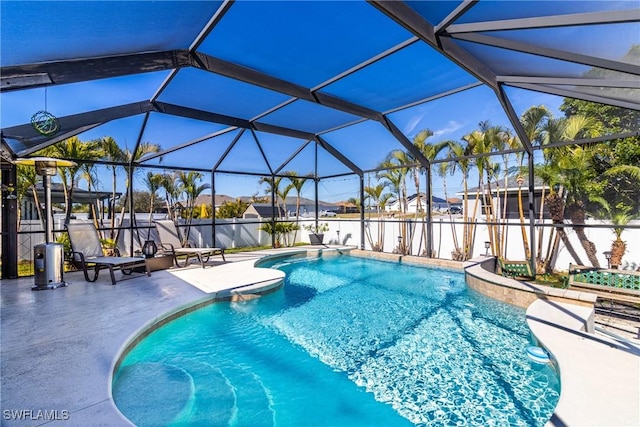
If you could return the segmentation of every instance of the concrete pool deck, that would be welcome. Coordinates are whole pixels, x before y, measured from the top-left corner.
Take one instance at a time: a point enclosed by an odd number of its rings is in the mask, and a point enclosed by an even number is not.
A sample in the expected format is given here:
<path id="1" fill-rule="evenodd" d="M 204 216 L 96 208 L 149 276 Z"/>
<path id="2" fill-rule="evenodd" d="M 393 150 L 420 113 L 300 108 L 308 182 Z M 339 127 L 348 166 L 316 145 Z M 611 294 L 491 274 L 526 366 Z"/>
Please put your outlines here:
<path id="1" fill-rule="evenodd" d="M 69 425 L 78 426 L 117 426 L 130 424 L 119 412 L 111 399 L 110 380 L 116 361 L 122 350 L 142 328 L 166 314 L 195 301 L 212 296 L 228 297 L 234 292 L 253 284 L 274 286 L 278 279 L 278 272 L 266 273 L 253 268 L 254 263 L 263 256 L 318 248 L 300 247 L 287 250 L 270 250 L 226 255 L 228 263 L 222 264 L 215 256 L 210 264 L 214 267 L 203 269 L 195 264 L 185 268 L 153 272 L 151 276 L 136 275 L 134 279 L 119 281 L 115 287 L 111 285 L 108 273 L 103 271 L 96 283 L 87 283 L 80 272 L 64 274 L 69 286 L 49 291 L 32 292 L 33 277 L 0 281 L 1 405 L 3 426 Z M 608 339 L 579 335 L 564 326 L 559 327 L 543 318 L 540 327 L 551 328 L 549 345 L 560 361 L 570 364 L 563 373 L 563 393 L 570 393 L 584 405 L 563 407 L 555 425 L 576 425 L 568 421 L 585 412 L 585 407 L 619 411 L 617 417 L 607 418 L 610 413 L 581 425 L 640 425 L 640 411 L 639 354 L 619 349 Z M 564 374 L 600 379 L 590 382 L 590 389 L 565 389 Z M 601 393 L 614 387 L 622 397 L 615 402 Z M 595 366 L 583 355 L 591 353 L 600 360 Z M 565 334 L 569 334 L 581 343 L 565 339 Z M 600 347 L 594 350 L 593 340 Z M 581 361 L 572 365 L 572 359 Z"/>

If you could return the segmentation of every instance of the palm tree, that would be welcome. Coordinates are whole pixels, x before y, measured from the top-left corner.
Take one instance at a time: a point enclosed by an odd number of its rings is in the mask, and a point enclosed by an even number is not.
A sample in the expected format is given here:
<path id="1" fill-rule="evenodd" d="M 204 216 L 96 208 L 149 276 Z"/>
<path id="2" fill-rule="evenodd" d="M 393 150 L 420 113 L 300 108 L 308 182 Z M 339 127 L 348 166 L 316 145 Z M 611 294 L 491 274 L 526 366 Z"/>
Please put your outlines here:
<path id="1" fill-rule="evenodd" d="M 125 200 L 122 204 L 120 224 L 113 240 L 116 242 L 119 240 L 121 226 L 124 219 L 124 214 L 129 204 L 129 194 L 133 191 L 132 184 L 130 181 L 129 177 L 136 173 L 135 163 L 144 156 L 151 153 L 157 153 L 161 151 L 161 145 L 145 142 L 139 145 L 135 153 L 134 153 L 126 147 L 123 152 L 122 158 L 125 163 L 124 168 L 126 172 L 125 185 Z M 135 223 L 134 207 L 131 205 L 130 210 L 131 224 Z M 163 161 L 161 157 L 159 161 Z"/>
<path id="2" fill-rule="evenodd" d="M 600 268 L 595 244 L 589 240 L 584 231 L 584 227 L 586 216 L 585 201 L 588 197 L 587 184 L 595 178 L 592 163 L 592 148 L 586 147 L 574 147 L 562 152 L 568 154 L 560 157 L 558 165 L 563 171 L 562 175 L 563 179 L 562 184 L 568 191 L 566 209 L 573 224 L 573 228 L 591 263 L 596 268 Z M 573 116 L 565 120 L 563 136 L 567 140 L 572 140 L 584 136 L 596 136 L 596 132 L 589 132 L 594 129 L 595 121 L 581 116 Z"/>
<path id="3" fill-rule="evenodd" d="M 398 159 L 393 157 L 393 152 L 388 155 L 386 159 L 378 165 L 378 169 L 389 168 L 380 171 L 375 174 L 378 179 L 385 179 L 389 182 L 389 186 L 396 195 L 399 207 L 400 215 L 402 218 L 406 212 L 407 203 L 405 178 L 409 168 L 397 167 L 393 167 L 398 165 Z M 406 224 L 403 220 L 400 224 L 400 234 L 401 242 L 398 248 L 400 251 L 404 253 L 406 248 L 406 237 L 407 233 Z"/>
<path id="4" fill-rule="evenodd" d="M 413 143 L 423 156 L 429 161 L 433 161 L 448 145 L 448 141 L 442 141 L 434 144 L 427 142 L 427 139 L 433 135 L 432 131 L 428 129 L 424 129 L 417 134 L 414 138 Z M 414 182 L 416 189 L 418 200 L 418 209 L 421 209 L 420 199 L 421 195 L 419 190 L 420 186 L 420 175 L 426 172 L 423 167 L 414 168 Z M 426 242 L 427 238 L 426 233 L 426 229 L 423 221 L 423 234 L 422 238 Z M 428 202 L 428 206 L 433 206 L 432 192 L 429 192 L 431 198 Z M 433 251 L 433 247 L 425 249 L 428 254 Z M 431 186 L 431 177 L 428 178 L 429 185 Z"/>
<path id="5" fill-rule="evenodd" d="M 559 185 L 557 165 L 553 163 L 547 163 L 536 167 L 536 175 L 540 177 L 549 187 L 549 192 L 545 197 L 545 202 L 548 208 L 553 224 L 559 225 L 564 224 L 564 219 L 566 192 L 563 187 Z M 543 261 L 541 266 L 545 272 L 550 272 L 553 268 L 552 262 L 556 257 L 558 249 L 559 240 L 561 240 L 572 257 L 578 265 L 584 265 L 574 248 L 563 227 L 557 226 L 555 230 L 557 236 L 554 240 L 550 235 L 549 246 L 546 257 Z"/>
<path id="6" fill-rule="evenodd" d="M 118 168 L 123 167 L 117 163 L 125 163 L 125 153 L 118 145 L 114 138 L 107 136 L 97 140 L 102 149 L 102 160 L 108 162 L 107 167 L 112 171 L 112 194 L 109 205 L 109 210 L 108 214 L 110 221 L 110 236 L 109 238 L 113 240 L 115 237 L 115 206 L 117 175 Z"/>
<path id="7" fill-rule="evenodd" d="M 377 240 L 374 244 L 370 235 L 370 231 L 367 227 L 367 235 L 368 239 L 373 251 L 383 251 L 384 235 L 384 223 L 381 219 L 381 210 L 383 211 L 387 201 L 393 196 L 389 193 L 383 193 L 387 186 L 387 183 L 379 183 L 375 186 L 366 186 L 364 190 L 366 197 L 372 200 L 376 206 L 376 211 L 378 218 L 378 233 Z"/>
<path id="8" fill-rule="evenodd" d="M 589 183 L 596 179 L 592 161 L 595 152 L 589 146 L 579 147 L 566 146 L 544 151 L 545 165 L 539 168 L 537 173 L 550 188 L 550 194 L 544 198 L 554 224 L 563 224 L 565 213 L 569 215 L 574 230 L 589 260 L 594 267 L 599 267 L 595 245 L 587 237 L 584 231 L 586 212 L 585 201 L 593 197 L 589 189 Z M 577 115 L 562 119 L 548 119 L 545 126 L 545 130 L 540 139 L 543 144 L 560 141 L 570 141 L 583 137 L 598 136 L 596 122 L 592 119 Z M 556 233 L 576 262 L 581 265 L 580 259 L 562 228 L 556 226 Z M 552 270 L 551 260 L 555 259 L 558 248 L 558 238 L 550 245 L 544 267 L 546 271 Z"/>
<path id="9" fill-rule="evenodd" d="M 67 167 L 59 167 L 58 172 L 61 178 L 64 191 L 65 201 L 65 218 L 64 223 L 68 224 L 72 213 L 73 197 L 77 181 L 77 176 L 80 172 L 84 163 L 99 159 L 102 155 L 99 145 L 95 141 L 83 142 L 76 135 L 44 149 L 41 153 L 52 157 L 76 161 L 76 165 Z"/>
<path id="10" fill-rule="evenodd" d="M 280 187 L 282 181 L 282 177 L 263 177 L 259 179 L 259 184 L 265 184 L 268 186 L 265 190 L 265 194 L 273 194 L 275 201 L 275 207 L 277 212 L 281 212 L 281 208 L 279 198 L 280 191 L 279 187 Z"/>
<path id="11" fill-rule="evenodd" d="M 155 199 L 156 199 L 158 190 L 162 187 L 163 179 L 163 175 L 151 172 L 147 172 L 144 181 L 150 194 L 149 203 L 149 228 L 147 236 L 147 241 L 150 237 L 153 218 L 153 212 L 155 205 Z"/>
<path id="12" fill-rule="evenodd" d="M 501 126 L 493 126 L 487 121 L 479 123 L 479 129 L 473 132 L 467 137 L 463 138 L 470 144 L 469 148 L 472 153 L 480 156 L 475 159 L 474 164 L 478 170 L 479 178 L 479 188 L 482 195 L 482 201 L 484 205 L 490 244 L 493 254 L 500 256 L 502 247 L 499 235 L 500 229 L 494 222 L 494 205 L 491 187 L 491 181 L 497 177 L 500 169 L 499 165 L 492 162 L 490 157 L 486 155 L 492 151 L 504 149 L 513 138 L 509 131 Z M 528 246 L 525 237 L 523 240 L 525 244 L 525 253 L 527 253 Z M 486 188 L 485 190 L 484 176 L 486 174 Z M 475 206 L 474 208 L 474 219 L 475 217 Z M 471 249 L 468 254 L 471 255 Z"/>
<path id="13" fill-rule="evenodd" d="M 468 251 L 470 243 L 470 239 L 471 233 L 469 229 L 468 202 L 468 180 L 471 163 L 469 159 L 463 157 L 469 154 L 469 146 L 464 147 L 459 143 L 455 141 L 449 141 L 449 157 L 458 158 L 452 165 L 451 172 L 454 173 L 458 168 L 462 174 L 463 192 L 463 220 L 464 224 L 463 229 L 463 238 L 462 247 L 453 252 L 452 255 L 453 259 L 461 261 L 468 259 Z"/>
<path id="14" fill-rule="evenodd" d="M 294 229 L 293 243 L 295 243 L 297 236 L 297 232 L 299 228 L 300 207 L 301 195 L 302 189 L 311 176 L 299 177 L 295 171 L 288 172 L 292 188 L 296 190 L 296 224 L 298 227 Z"/>
<path id="15" fill-rule="evenodd" d="M 86 180 L 87 184 L 87 189 L 90 195 L 93 188 L 97 188 L 99 184 L 99 180 L 97 176 L 95 165 L 91 163 L 85 163 L 81 165 L 80 176 Z M 89 207 L 92 219 L 97 230 L 99 229 L 98 218 L 97 214 L 99 207 L 97 200 L 95 202 L 91 202 Z"/>
<path id="16" fill-rule="evenodd" d="M 358 207 L 359 210 L 360 208 L 360 200 L 359 198 L 351 197 L 352 198 L 348 198 L 346 202 Z"/>
<path id="17" fill-rule="evenodd" d="M 160 184 L 161 188 L 163 188 L 165 192 L 165 202 L 167 207 L 167 211 L 171 220 L 175 222 L 176 221 L 174 208 L 179 197 L 182 191 L 178 183 L 176 173 L 166 173 L 162 174 L 162 178 Z"/>
<path id="18" fill-rule="evenodd" d="M 37 183 L 42 180 L 41 176 L 36 173 L 36 169 L 30 166 L 18 165 L 17 168 L 17 181 L 16 185 L 17 189 L 18 205 L 19 212 L 17 213 L 18 221 L 21 220 L 22 215 L 20 211 L 21 202 L 26 193 L 29 189 L 31 190 L 38 215 L 43 231 L 45 228 L 44 222 L 45 218 L 37 191 Z M 20 222 L 18 223 L 18 230 L 20 226 Z"/>
<path id="19" fill-rule="evenodd" d="M 189 172 L 179 171 L 177 176 L 183 191 L 186 197 L 185 205 L 185 210 L 187 223 L 186 232 L 184 238 L 185 242 L 189 240 L 190 229 L 194 215 L 195 200 L 206 189 L 210 188 L 210 184 L 206 183 L 198 186 L 198 182 L 204 177 L 200 172 L 190 171 Z"/>
<path id="20" fill-rule="evenodd" d="M 282 204 L 283 212 L 285 216 L 288 216 L 288 211 L 286 203 L 286 200 L 290 191 L 295 188 L 294 187 L 293 185 L 290 181 L 284 188 L 277 192 L 277 197 L 281 199 Z"/>
<path id="21" fill-rule="evenodd" d="M 459 246 L 455 224 L 453 223 L 449 204 L 449 199 L 446 180 L 446 176 L 449 171 L 452 175 L 454 170 L 452 163 L 447 162 L 443 162 L 439 164 L 438 171 L 439 176 L 441 176 L 443 180 L 444 194 L 447 205 L 447 211 L 449 215 L 449 221 L 452 231 L 452 235 L 454 246 L 454 253 L 461 253 L 461 250 Z M 445 141 L 449 147 L 452 143 L 456 143 L 453 141 Z M 448 156 L 451 154 L 449 152 Z"/>
<path id="22" fill-rule="evenodd" d="M 553 118 L 551 111 L 543 104 L 538 106 L 533 106 L 526 110 L 520 118 L 521 123 L 528 139 L 532 144 L 540 146 L 544 144 L 547 140 L 551 122 Z M 544 236 L 544 227 L 539 227 L 537 242 L 538 244 L 535 257 L 536 265 L 543 263 L 542 252 L 542 248 Z M 544 215 L 545 193 L 546 189 L 543 185 L 540 204 L 539 218 L 542 222 Z M 538 266 L 539 272 L 544 273 L 544 266 Z M 524 226 L 524 218 L 521 214 L 521 225 Z M 521 196 L 519 193 L 519 203 L 521 203 Z"/>
<path id="23" fill-rule="evenodd" d="M 401 240 L 400 249 L 403 254 L 411 254 L 412 241 L 409 241 L 409 237 L 413 238 L 414 233 L 409 233 L 409 225 L 406 221 L 408 214 L 408 194 L 407 190 L 406 177 L 411 173 L 418 182 L 417 191 L 419 188 L 419 175 L 420 171 L 419 167 L 409 165 L 415 164 L 415 157 L 408 152 L 401 150 L 394 150 L 386 157 L 393 163 L 399 165 L 407 165 L 396 169 L 401 175 L 401 194 L 403 205 L 404 216 L 400 229 Z M 418 198 L 414 219 L 417 220 L 418 212 L 421 207 L 419 190 L 417 196 Z"/>

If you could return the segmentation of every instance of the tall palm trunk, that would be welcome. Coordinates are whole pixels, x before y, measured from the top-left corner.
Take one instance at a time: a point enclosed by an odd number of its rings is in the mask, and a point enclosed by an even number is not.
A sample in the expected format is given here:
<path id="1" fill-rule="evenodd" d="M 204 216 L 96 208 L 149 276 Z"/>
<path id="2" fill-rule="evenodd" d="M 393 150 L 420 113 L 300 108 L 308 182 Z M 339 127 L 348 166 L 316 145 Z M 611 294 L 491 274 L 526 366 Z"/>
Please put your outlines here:
<path id="1" fill-rule="evenodd" d="M 585 212 L 584 203 L 581 201 L 577 201 L 570 204 L 567 208 L 570 218 L 574 226 L 572 227 L 585 251 L 588 258 L 593 267 L 600 268 L 599 260 L 598 259 L 595 244 L 589 240 L 584 231 L 585 217 Z"/>
<path id="2" fill-rule="evenodd" d="M 542 256 L 544 233 L 544 226 L 542 226 L 544 218 L 545 196 L 545 187 L 543 186 L 541 195 L 540 206 L 539 219 L 540 225 L 538 232 L 538 236 L 536 256 L 536 260 L 537 264 L 543 263 L 543 254 Z M 553 233 L 548 237 L 551 239 Z"/>
<path id="3" fill-rule="evenodd" d="M 518 199 L 519 217 L 520 221 L 522 238 L 523 242 L 525 257 L 526 261 L 531 259 L 531 253 L 528 240 L 525 224 L 523 204 L 522 199 L 522 187 L 523 179 L 520 177 L 518 177 Z"/>
<path id="4" fill-rule="evenodd" d="M 565 205 L 564 198 L 557 193 L 549 193 L 546 200 L 552 220 L 554 224 L 564 224 L 564 213 Z M 583 265 L 583 263 L 569 240 L 563 227 L 556 227 L 556 232 L 562 241 L 575 262 L 580 265 Z M 547 270 L 551 270 L 553 267 L 551 261 L 555 259 L 557 250 L 557 245 L 555 245 L 548 255 L 546 264 Z"/>
<path id="5" fill-rule="evenodd" d="M 501 253 L 501 248 L 499 224 L 495 223 L 498 218 L 498 214 L 494 212 L 494 200 L 493 200 L 490 180 L 488 177 L 487 184 L 487 201 L 489 209 L 490 216 L 488 216 L 487 219 L 490 217 L 490 227 L 489 232 L 490 240 L 490 244 L 493 251 L 493 255 L 497 255 Z M 497 205 L 499 205 L 499 196 L 497 200 Z"/>
<path id="6" fill-rule="evenodd" d="M 610 268 L 618 268 L 621 264 L 622 259 L 626 251 L 626 242 L 621 240 L 619 236 L 612 243 L 611 247 L 611 251 Z"/>
<path id="7" fill-rule="evenodd" d="M 449 201 L 445 173 L 442 177 L 443 179 L 443 185 L 445 200 L 447 204 L 447 210 L 449 213 L 449 220 L 452 231 L 452 235 L 454 247 L 454 253 L 459 253 L 460 251 L 455 225 L 452 221 L 449 204 L 448 199 Z M 442 238 L 442 236 L 439 237 Z"/>
<path id="8" fill-rule="evenodd" d="M 110 227 L 110 239 L 114 240 L 115 236 L 115 207 L 116 187 L 117 171 L 115 166 L 112 166 L 112 197 L 109 205 Z"/>

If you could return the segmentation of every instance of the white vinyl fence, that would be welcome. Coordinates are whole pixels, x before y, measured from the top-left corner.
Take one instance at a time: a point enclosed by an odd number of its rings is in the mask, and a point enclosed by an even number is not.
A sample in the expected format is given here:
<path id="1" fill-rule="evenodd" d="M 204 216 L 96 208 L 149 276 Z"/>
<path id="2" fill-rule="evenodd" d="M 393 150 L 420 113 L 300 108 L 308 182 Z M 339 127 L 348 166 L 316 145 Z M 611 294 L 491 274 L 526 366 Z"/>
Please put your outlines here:
<path id="1" fill-rule="evenodd" d="M 260 224 L 254 219 L 216 219 L 216 240 L 214 245 L 210 220 L 193 220 L 188 238 L 200 247 L 209 247 L 239 248 L 271 245 L 271 236 L 259 230 Z M 454 249 L 454 230 L 460 245 L 462 242 L 463 223 L 461 218 L 453 218 L 453 224 L 448 223 L 449 219 L 435 217 L 433 225 L 433 245 L 434 257 L 451 260 Z M 329 229 L 324 235 L 324 244 L 341 244 L 360 247 L 361 241 L 361 232 L 360 223 L 357 219 L 323 218 L 318 222 L 329 224 Z M 366 235 L 375 243 L 377 239 L 379 227 L 383 227 L 384 235 L 382 248 L 384 252 L 393 252 L 398 250 L 398 240 L 401 224 L 396 218 L 384 217 L 380 219 L 372 218 L 365 222 Z M 586 222 L 585 233 L 596 246 L 601 266 L 606 267 L 607 261 L 603 253 L 609 250 L 615 237 L 612 228 L 594 228 L 589 225 L 609 225 L 604 221 L 590 219 Z M 21 230 L 29 233 L 19 235 L 19 260 L 32 260 L 33 246 L 44 241 L 44 234 L 39 221 L 22 221 Z M 507 257 L 513 260 L 525 260 L 519 220 L 514 220 L 508 224 L 506 235 Z M 623 258 L 623 262 L 640 264 L 640 228 L 630 228 L 623 232 L 622 239 L 627 242 L 627 252 Z M 422 222 L 410 222 L 410 254 L 421 255 L 426 253 Z M 136 224 L 139 228 L 138 233 L 134 233 L 134 252 L 140 249 L 149 232 L 151 239 L 158 240 L 154 227 L 149 228 L 148 215 L 136 216 Z M 480 256 L 486 253 L 484 242 L 489 240 L 487 226 L 478 222 L 474 235 L 473 256 Z M 556 270 L 566 270 L 573 259 L 561 242 L 555 264 Z M 588 264 L 588 259 L 573 229 L 568 226 L 565 230 L 574 248 L 584 263 Z M 301 219 L 298 223 L 301 227 L 295 234 L 295 243 L 309 243 L 309 233 L 302 226 L 315 223 L 315 219 Z M 131 238 L 129 229 L 123 229 L 120 234 L 118 247 L 123 255 L 128 255 Z M 544 227 L 543 240 L 543 247 L 546 252 L 551 227 Z M 62 229 L 62 218 L 55 218 L 54 230 Z M 371 250 L 369 239 L 365 237 L 364 249 Z M 178 223 L 182 232 L 186 232 L 183 220 Z M 294 232 L 288 236 L 289 243 L 293 244 Z M 128 227 L 129 221 L 126 217 L 121 226 Z M 640 221 L 632 221 L 629 225 L 640 225 Z M 528 221 L 525 228 L 529 238 Z"/>

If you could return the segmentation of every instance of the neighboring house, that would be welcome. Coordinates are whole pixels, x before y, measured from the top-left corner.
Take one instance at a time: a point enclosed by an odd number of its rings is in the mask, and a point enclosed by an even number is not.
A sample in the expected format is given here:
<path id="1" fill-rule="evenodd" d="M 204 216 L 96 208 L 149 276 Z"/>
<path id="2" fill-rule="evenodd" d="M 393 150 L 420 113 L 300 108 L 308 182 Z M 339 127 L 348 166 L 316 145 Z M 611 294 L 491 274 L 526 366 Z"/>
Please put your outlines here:
<path id="1" fill-rule="evenodd" d="M 201 194 L 197 196 L 194 202 L 194 206 L 200 206 L 204 205 L 210 207 L 212 203 L 211 202 L 211 193 Z M 231 201 L 235 201 L 236 199 L 227 195 L 221 194 L 215 194 L 215 203 L 214 203 L 216 210 L 222 205 L 227 202 Z"/>
<path id="2" fill-rule="evenodd" d="M 94 190 L 90 191 L 79 188 L 74 189 L 72 204 L 107 204 L 112 196 L 112 192 L 98 191 Z M 28 190 L 23 198 L 21 202 L 21 220 L 35 220 L 39 219 L 32 191 Z M 64 190 L 61 183 L 52 183 L 50 188 L 51 194 L 52 204 L 60 204 L 65 202 Z M 44 189 L 42 183 L 36 184 L 36 191 L 41 205 L 44 205 L 45 199 Z M 121 193 L 115 193 L 117 200 L 121 195 Z M 52 205 L 52 211 L 55 212 L 56 208 Z"/>
<path id="3" fill-rule="evenodd" d="M 270 219 L 274 217 L 280 218 L 285 217 L 285 212 L 281 208 L 275 207 L 275 208 L 270 204 L 256 203 L 252 203 L 246 210 L 243 215 L 243 219 Z"/>
<path id="4" fill-rule="evenodd" d="M 509 177 L 506 187 L 507 201 L 506 214 L 506 218 L 510 219 L 519 218 L 519 213 L 518 196 L 519 188 L 515 178 Z M 504 178 L 497 183 L 491 183 L 491 197 L 494 204 L 490 207 L 494 215 L 503 210 L 504 203 L 505 187 Z M 533 205 L 536 218 L 540 217 L 539 216 L 543 190 L 546 197 L 549 192 L 549 187 L 545 185 L 539 177 L 534 180 L 534 201 Z M 529 214 L 528 186 L 526 182 L 520 187 L 524 215 L 526 219 Z M 468 190 L 468 203 L 469 215 L 472 215 L 477 193 L 478 187 L 475 187 Z M 480 195 L 476 217 L 481 218 L 485 216 L 487 207 L 483 205 L 482 195 Z M 550 215 L 546 204 L 544 204 L 543 218 L 549 219 Z M 462 197 L 463 193 L 457 193 L 457 196 Z M 488 192 L 488 187 L 485 185 L 485 191 Z M 498 196 L 500 205 L 498 208 Z"/>
<path id="5" fill-rule="evenodd" d="M 300 215 L 310 217 L 314 216 L 315 208 L 315 201 L 307 198 L 301 197 L 299 203 L 299 211 Z M 296 213 L 297 197 L 287 197 L 284 204 L 280 200 L 280 209 L 284 211 L 286 207 L 286 215 L 281 216 L 295 216 Z M 318 212 L 326 210 L 339 212 L 341 208 L 338 204 L 334 204 L 321 201 L 318 202 Z M 235 201 L 237 199 L 226 195 L 217 195 L 215 197 L 215 206 L 217 210 L 224 202 Z M 211 204 L 211 194 L 199 195 L 196 201 L 196 205 L 198 206 L 204 203 L 208 206 Z M 262 203 L 253 203 L 254 197 L 242 196 L 239 199 L 251 205 L 262 206 L 270 206 L 270 202 Z M 271 195 L 265 195 L 263 200 L 269 200 Z M 255 213 L 249 212 L 250 215 L 255 215 Z M 269 213 L 266 217 L 271 217 Z M 264 210 L 263 207 L 258 209 Z"/>
<path id="6" fill-rule="evenodd" d="M 326 210 L 331 210 L 337 213 L 359 213 L 360 211 L 360 207 L 350 202 L 337 202 L 334 207 L 333 209 L 328 209 Z"/>
<path id="7" fill-rule="evenodd" d="M 447 209 L 447 200 L 434 196 L 432 196 L 432 211 L 441 211 Z M 407 213 L 416 213 L 418 210 L 418 197 L 417 193 L 408 197 L 407 209 Z M 396 199 L 395 201 L 388 203 L 385 210 L 388 212 L 397 212 L 401 211 L 399 202 Z M 425 193 L 421 193 L 420 202 L 420 211 L 423 212 L 425 211 L 427 198 Z"/>

